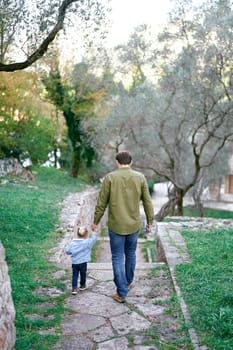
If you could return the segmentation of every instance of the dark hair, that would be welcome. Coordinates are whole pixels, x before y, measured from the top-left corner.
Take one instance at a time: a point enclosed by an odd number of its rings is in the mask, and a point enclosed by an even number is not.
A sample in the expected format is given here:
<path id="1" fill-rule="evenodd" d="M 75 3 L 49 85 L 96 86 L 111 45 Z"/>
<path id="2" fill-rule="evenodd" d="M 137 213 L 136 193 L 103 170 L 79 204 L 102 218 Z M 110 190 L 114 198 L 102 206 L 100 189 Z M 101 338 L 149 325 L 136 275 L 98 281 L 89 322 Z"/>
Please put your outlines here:
<path id="1" fill-rule="evenodd" d="M 127 165 L 131 163 L 132 162 L 132 158 L 131 154 L 127 151 L 123 151 L 118 153 L 117 154 L 115 159 L 119 162 L 119 164 L 123 165 Z"/>

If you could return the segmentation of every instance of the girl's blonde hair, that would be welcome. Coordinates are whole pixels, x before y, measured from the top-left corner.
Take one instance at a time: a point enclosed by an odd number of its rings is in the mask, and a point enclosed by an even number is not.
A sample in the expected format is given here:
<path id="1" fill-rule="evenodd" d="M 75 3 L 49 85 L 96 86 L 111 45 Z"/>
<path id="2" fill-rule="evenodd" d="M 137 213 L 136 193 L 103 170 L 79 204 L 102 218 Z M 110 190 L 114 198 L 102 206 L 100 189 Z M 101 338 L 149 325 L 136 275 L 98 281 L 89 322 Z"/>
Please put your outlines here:
<path id="1" fill-rule="evenodd" d="M 80 238 L 88 238 L 89 234 L 88 236 L 88 231 L 86 227 L 78 227 L 77 230 L 77 236 Z"/>

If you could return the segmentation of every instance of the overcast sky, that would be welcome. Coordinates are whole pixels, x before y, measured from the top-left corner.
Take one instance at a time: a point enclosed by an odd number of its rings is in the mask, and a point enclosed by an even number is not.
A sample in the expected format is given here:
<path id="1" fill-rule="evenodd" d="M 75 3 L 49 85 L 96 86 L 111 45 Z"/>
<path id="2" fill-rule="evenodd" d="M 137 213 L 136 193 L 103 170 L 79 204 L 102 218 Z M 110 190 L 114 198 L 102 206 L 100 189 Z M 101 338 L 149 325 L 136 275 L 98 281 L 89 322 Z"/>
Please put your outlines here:
<path id="1" fill-rule="evenodd" d="M 167 21 L 169 11 L 171 10 L 173 6 L 170 0 L 111 0 L 111 4 L 112 10 L 111 16 L 113 23 L 112 27 L 109 34 L 109 44 L 112 46 L 123 42 L 127 40 L 129 36 L 133 31 L 134 27 L 140 24 L 144 23 L 151 24 L 153 31 L 158 33 L 162 26 L 166 24 L 166 19 Z"/>
<path id="2" fill-rule="evenodd" d="M 109 13 L 112 26 L 109 30 L 107 45 L 110 47 L 114 47 L 119 44 L 122 44 L 128 41 L 130 34 L 133 33 L 135 26 L 142 24 L 150 24 L 152 32 L 156 37 L 159 32 L 161 32 L 168 21 L 168 16 L 174 7 L 174 0 L 110 0 L 110 5 L 112 9 L 110 15 Z M 65 61 L 68 52 L 69 57 L 72 61 L 72 56 L 75 61 L 81 59 L 83 52 L 82 48 L 79 47 L 77 41 L 79 37 L 70 35 L 69 40 L 65 39 L 62 43 L 61 57 L 63 54 Z M 206 0 L 192 0 L 193 4 L 198 5 Z"/>

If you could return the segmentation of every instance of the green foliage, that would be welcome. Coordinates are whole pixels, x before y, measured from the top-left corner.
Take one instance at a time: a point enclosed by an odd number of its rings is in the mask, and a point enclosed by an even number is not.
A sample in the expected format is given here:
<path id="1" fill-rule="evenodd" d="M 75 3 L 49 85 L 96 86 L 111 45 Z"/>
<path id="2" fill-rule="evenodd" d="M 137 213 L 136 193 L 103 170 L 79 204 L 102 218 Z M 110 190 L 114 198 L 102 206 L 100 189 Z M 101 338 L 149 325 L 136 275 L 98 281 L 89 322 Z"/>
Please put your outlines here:
<path id="1" fill-rule="evenodd" d="M 42 116 L 35 116 L 29 119 L 23 126 L 22 131 L 20 137 L 21 142 L 20 143 L 21 153 L 27 153 L 35 165 L 38 161 L 40 163 L 47 160 L 49 151 L 54 151 L 56 142 L 55 140 L 56 134 L 56 130 L 54 127 L 54 122 L 50 119 L 46 118 Z"/>
<path id="2" fill-rule="evenodd" d="M 12 116 L 5 112 L 6 111 L 1 111 L 0 122 L 0 151 L 0 157 L 8 156 L 12 155 L 12 154 L 17 147 L 16 140 L 14 137 L 17 127 L 17 122 L 13 120 Z"/>
<path id="3" fill-rule="evenodd" d="M 227 230 L 218 229 L 210 231 L 184 231 L 183 234 L 188 246 L 188 250 L 191 257 L 192 264 L 181 265 L 177 266 L 176 270 L 178 282 L 181 287 L 185 300 L 188 305 L 194 327 L 197 331 L 201 340 L 209 349 L 216 350 L 227 350 L 233 348 L 233 314 L 232 273 L 233 261 L 232 257 L 233 245 L 233 230 Z"/>
<path id="4" fill-rule="evenodd" d="M 34 164 L 38 162 L 46 161 L 48 157 L 48 153 L 54 149 L 55 139 L 55 133 L 53 121 L 41 116 L 30 116 L 19 121 L 15 120 L 12 116 L 6 113 L 1 113 L 1 120 L 0 122 L 2 127 L 0 131 L 1 140 L 0 143 L 0 157 L 10 157 L 12 156 L 19 159 L 25 155 L 26 157 L 30 157 Z"/>
<path id="5" fill-rule="evenodd" d="M 16 350 L 49 349 L 57 341 L 61 319 L 64 312 L 63 302 L 65 293 L 58 297 L 50 297 L 46 294 L 40 295 L 37 290 L 57 287 L 61 292 L 66 290 L 65 285 L 52 277 L 52 273 L 58 269 L 48 262 L 49 249 L 56 245 L 61 233 L 57 228 L 58 222 L 58 204 L 68 193 L 80 190 L 84 184 L 80 180 L 72 179 L 64 172 L 51 168 L 38 168 L 35 181 L 29 184 L 21 183 L 10 183 L 0 188 L 0 239 L 6 251 L 6 259 L 11 280 L 13 300 L 16 308 L 16 327 L 17 333 Z M 55 329 L 55 334 L 43 335 L 38 332 L 51 328 Z M 35 320 L 29 315 L 38 314 Z M 50 304 L 41 307 L 45 302 Z"/>
<path id="6" fill-rule="evenodd" d="M 46 160 L 49 152 L 55 148 L 57 130 L 54 126 L 54 122 L 51 118 L 51 107 L 46 103 L 41 101 L 40 97 L 41 89 L 38 85 L 37 76 L 36 74 L 25 72 L 21 72 L 16 74 L 4 73 L 0 74 L 0 136 L 0 157 L 14 157 L 18 159 L 26 157 L 30 157 L 34 163 L 42 162 Z"/>
<path id="7" fill-rule="evenodd" d="M 72 156 L 71 167 L 72 176 L 75 177 L 79 176 L 81 166 L 91 167 L 94 159 L 96 159 L 96 150 L 91 146 L 90 139 L 87 132 L 85 132 L 82 126 L 82 120 L 89 117 L 94 114 L 95 99 L 96 95 L 91 92 L 91 85 L 85 86 L 85 90 L 81 85 L 81 82 L 76 82 L 76 86 L 64 83 L 61 76 L 58 68 L 50 72 L 49 76 L 43 76 L 43 82 L 45 85 L 47 93 L 47 98 L 51 100 L 55 104 L 57 108 L 61 110 L 65 119 L 67 127 L 68 137 L 72 146 Z M 79 79 L 83 79 L 83 75 Z"/>
<path id="8" fill-rule="evenodd" d="M 56 106 L 62 110 L 64 108 L 65 98 L 66 92 L 68 96 L 70 94 L 69 93 L 64 85 L 62 84 L 61 79 L 61 75 L 58 69 L 57 71 L 51 72 L 49 76 L 43 76 L 42 80 L 45 85 L 46 88 L 47 98 L 52 101 Z"/>

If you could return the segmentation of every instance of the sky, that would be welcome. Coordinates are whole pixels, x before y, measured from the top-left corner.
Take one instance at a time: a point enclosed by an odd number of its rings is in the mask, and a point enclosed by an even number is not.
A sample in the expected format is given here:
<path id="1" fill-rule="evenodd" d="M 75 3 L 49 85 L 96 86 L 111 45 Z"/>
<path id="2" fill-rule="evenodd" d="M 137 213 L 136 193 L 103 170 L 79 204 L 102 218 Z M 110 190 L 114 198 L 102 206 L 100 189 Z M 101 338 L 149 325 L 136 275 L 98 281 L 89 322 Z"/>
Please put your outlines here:
<path id="1" fill-rule="evenodd" d="M 108 47 L 114 47 L 120 44 L 127 42 L 131 33 L 133 33 L 135 26 L 142 24 L 149 24 L 151 27 L 151 33 L 157 35 L 163 26 L 165 26 L 168 18 L 168 12 L 173 8 L 172 0 L 110 0 L 111 13 L 109 14 L 112 25 L 108 30 L 109 31 L 107 43 Z M 77 39 L 75 35 L 74 40 L 65 40 L 61 44 L 63 48 L 61 52 L 61 59 L 66 61 L 67 52 L 69 53 L 69 57 L 73 56 L 74 61 L 81 61 L 83 51 L 79 48 L 77 51 Z"/>
<path id="2" fill-rule="evenodd" d="M 174 0 L 110 0 L 110 6 L 112 9 L 109 15 L 110 17 L 111 26 L 108 30 L 107 46 L 112 48 L 120 44 L 126 43 L 137 25 L 144 24 L 149 24 L 151 27 L 151 34 L 155 37 L 161 32 L 168 22 L 169 14 L 174 7 Z M 73 61 L 79 61 L 82 57 L 83 51 L 79 47 L 77 50 L 77 37 L 75 34 L 74 40 L 65 40 L 62 44 L 63 49 L 62 51 L 65 56 L 68 51 L 70 57 L 73 55 Z M 206 0 L 192 0 L 193 4 L 197 5 Z M 65 46 L 67 50 L 63 50 Z"/>
<path id="3" fill-rule="evenodd" d="M 127 41 L 135 26 L 144 23 L 150 24 L 152 28 L 152 32 L 157 33 L 161 30 L 161 27 L 165 26 L 168 18 L 168 12 L 172 9 L 173 5 L 170 0 L 111 0 L 111 8 L 112 6 L 111 18 L 113 23 L 109 33 L 108 39 L 109 45 L 114 46 L 120 43 Z"/>

